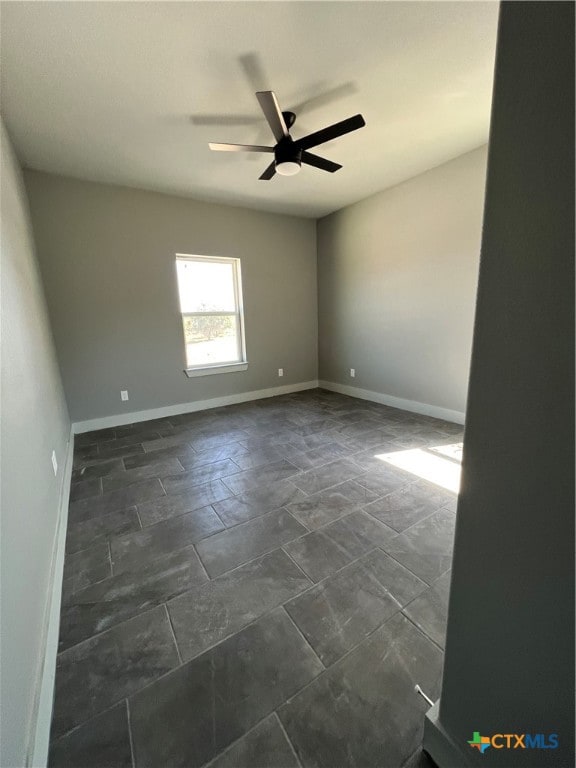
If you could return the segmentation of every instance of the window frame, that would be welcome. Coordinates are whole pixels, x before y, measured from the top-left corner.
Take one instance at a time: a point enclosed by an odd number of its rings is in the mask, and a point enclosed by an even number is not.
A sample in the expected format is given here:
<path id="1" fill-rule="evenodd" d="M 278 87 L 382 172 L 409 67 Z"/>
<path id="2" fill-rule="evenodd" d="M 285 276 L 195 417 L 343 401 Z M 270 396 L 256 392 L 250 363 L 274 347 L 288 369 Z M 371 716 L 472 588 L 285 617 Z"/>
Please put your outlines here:
<path id="1" fill-rule="evenodd" d="M 222 373 L 228 373 L 247 370 L 248 366 L 246 351 L 244 315 L 241 268 L 241 260 L 237 257 L 223 257 L 176 253 L 175 263 L 176 281 L 183 345 L 185 367 L 184 371 L 188 377 L 194 377 Z M 232 268 L 235 311 L 183 312 L 180 300 L 180 288 L 178 274 L 178 261 L 186 261 L 190 262 L 230 264 Z M 207 317 L 209 316 L 228 316 L 236 318 L 236 336 L 238 356 L 238 360 L 224 361 L 208 365 L 204 364 L 193 366 L 188 365 L 186 338 L 184 328 L 184 322 L 186 317 Z"/>

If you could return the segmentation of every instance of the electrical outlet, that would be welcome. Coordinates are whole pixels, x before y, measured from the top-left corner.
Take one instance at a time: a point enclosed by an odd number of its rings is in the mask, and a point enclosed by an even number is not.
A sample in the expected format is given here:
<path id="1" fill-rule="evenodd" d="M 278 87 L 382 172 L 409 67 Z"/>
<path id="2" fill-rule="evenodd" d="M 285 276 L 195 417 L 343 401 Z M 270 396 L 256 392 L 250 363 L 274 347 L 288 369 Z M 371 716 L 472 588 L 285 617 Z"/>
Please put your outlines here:
<path id="1" fill-rule="evenodd" d="M 354 378 L 355 376 L 355 370 L 356 369 L 352 368 L 350 370 L 350 377 Z"/>
<path id="2" fill-rule="evenodd" d="M 278 375 L 279 377 L 283 377 L 284 375 L 284 370 L 283 368 L 279 368 L 278 371 Z"/>
<path id="3" fill-rule="evenodd" d="M 51 458 L 54 474 L 56 477 L 58 469 L 58 465 L 56 455 L 54 450 L 53 450 Z"/>
<path id="4" fill-rule="evenodd" d="M 128 391 L 126 390 L 121 390 L 121 400 L 123 401 L 127 401 L 129 400 Z"/>

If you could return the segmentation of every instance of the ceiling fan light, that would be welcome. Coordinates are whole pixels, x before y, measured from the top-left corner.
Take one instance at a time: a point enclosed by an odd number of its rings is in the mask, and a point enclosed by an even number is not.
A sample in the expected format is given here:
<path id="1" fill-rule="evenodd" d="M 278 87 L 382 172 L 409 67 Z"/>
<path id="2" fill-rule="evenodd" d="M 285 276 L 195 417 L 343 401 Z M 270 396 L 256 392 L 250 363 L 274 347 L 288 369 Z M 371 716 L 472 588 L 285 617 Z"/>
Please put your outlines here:
<path id="1" fill-rule="evenodd" d="M 276 172 L 281 175 L 286 176 L 291 176 L 295 175 L 299 172 L 301 168 L 301 164 L 299 162 L 292 160 L 277 162 L 276 165 Z"/>

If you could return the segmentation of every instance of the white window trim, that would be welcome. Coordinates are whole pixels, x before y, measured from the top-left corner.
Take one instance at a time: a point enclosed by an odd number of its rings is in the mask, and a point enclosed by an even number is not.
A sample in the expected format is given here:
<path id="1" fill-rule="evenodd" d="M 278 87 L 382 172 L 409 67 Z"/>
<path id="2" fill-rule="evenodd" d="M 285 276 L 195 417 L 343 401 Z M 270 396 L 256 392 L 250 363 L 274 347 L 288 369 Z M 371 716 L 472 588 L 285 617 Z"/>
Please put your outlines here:
<path id="1" fill-rule="evenodd" d="M 239 360 L 224 361 L 210 365 L 187 366 L 186 351 L 183 322 L 182 325 L 183 343 L 185 367 L 184 371 L 189 378 L 210 375 L 245 371 L 248 367 L 246 352 L 241 272 L 241 263 L 239 258 L 231 257 L 218 257 L 176 253 L 176 262 L 183 260 L 205 262 L 225 263 L 232 264 L 233 268 L 234 297 L 237 311 L 233 312 L 218 311 L 210 312 L 180 312 L 181 319 L 190 316 L 218 316 L 227 315 L 236 317 L 238 332 L 238 352 Z"/>
<path id="2" fill-rule="evenodd" d="M 240 363 L 224 364 L 220 364 L 208 367 L 186 368 L 184 371 L 189 378 L 192 378 L 202 376 L 236 372 L 248 370 L 248 362 L 238 362 Z"/>

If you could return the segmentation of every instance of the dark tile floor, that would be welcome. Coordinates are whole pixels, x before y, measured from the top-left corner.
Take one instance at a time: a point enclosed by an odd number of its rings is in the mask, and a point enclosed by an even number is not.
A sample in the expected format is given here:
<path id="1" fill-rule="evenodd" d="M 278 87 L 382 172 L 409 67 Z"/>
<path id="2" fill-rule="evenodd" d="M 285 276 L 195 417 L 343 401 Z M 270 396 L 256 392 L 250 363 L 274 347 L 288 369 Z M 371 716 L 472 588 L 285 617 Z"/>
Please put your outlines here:
<path id="1" fill-rule="evenodd" d="M 429 765 L 419 750 L 426 704 L 413 690 L 417 681 L 432 698 L 439 693 L 455 513 L 455 495 L 377 457 L 381 454 L 450 445 L 462 440 L 462 427 L 320 390 L 305 392 L 77 436 L 69 518 L 50 765 L 70 767 L 227 768 L 393 768 Z"/>

